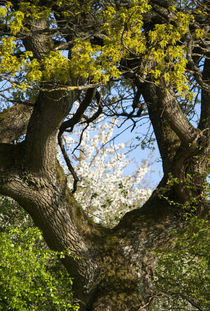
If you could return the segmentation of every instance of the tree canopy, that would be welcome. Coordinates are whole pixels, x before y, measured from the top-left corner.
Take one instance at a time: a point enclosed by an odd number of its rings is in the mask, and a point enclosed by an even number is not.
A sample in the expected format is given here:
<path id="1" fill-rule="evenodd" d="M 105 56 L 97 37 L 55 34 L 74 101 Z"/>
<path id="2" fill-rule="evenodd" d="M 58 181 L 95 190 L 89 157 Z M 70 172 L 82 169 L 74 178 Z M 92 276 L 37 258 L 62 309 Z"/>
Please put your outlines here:
<path id="1" fill-rule="evenodd" d="M 209 8 L 206 0 L 179 1 L 152 0 L 94 1 L 6 1 L 0 2 L 0 93 L 2 110 L 0 117 L 0 193 L 16 200 L 32 218 L 36 226 L 40 228 L 49 247 L 53 250 L 66 253 L 62 261 L 67 270 L 74 279 L 73 290 L 82 311 L 119 310 L 155 310 L 159 302 L 154 292 L 153 273 L 157 257 L 151 249 L 172 246 L 177 234 L 168 234 L 184 227 L 184 214 L 188 216 L 194 213 L 200 218 L 205 218 L 209 210 L 209 202 L 206 197 L 206 181 L 209 165 L 209 136 L 210 120 L 209 75 L 210 71 L 209 32 Z M 82 146 L 85 130 L 96 123 L 101 117 L 109 124 L 111 118 L 132 124 L 132 131 L 147 120 L 157 142 L 163 166 L 163 179 L 144 205 L 126 213 L 121 219 L 118 225 L 111 229 L 95 223 L 77 201 L 78 178 L 73 155 L 68 153 L 64 136 L 74 137 L 76 126 L 80 126 L 80 136 L 77 146 L 77 151 Z M 58 145 L 72 178 L 72 189 L 69 188 L 67 179 L 61 163 L 57 159 Z M 151 141 L 150 134 L 143 138 L 138 135 L 138 141 L 143 146 Z M 194 302 L 191 307 L 197 308 Z"/>

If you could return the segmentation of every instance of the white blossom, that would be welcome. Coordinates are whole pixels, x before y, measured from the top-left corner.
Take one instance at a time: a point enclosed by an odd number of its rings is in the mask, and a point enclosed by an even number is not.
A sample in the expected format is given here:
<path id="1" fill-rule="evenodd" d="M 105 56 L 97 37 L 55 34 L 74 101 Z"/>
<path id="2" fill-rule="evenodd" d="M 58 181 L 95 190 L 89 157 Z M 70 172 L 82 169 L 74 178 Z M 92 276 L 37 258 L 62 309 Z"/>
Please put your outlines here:
<path id="1" fill-rule="evenodd" d="M 78 161 L 75 163 L 74 168 L 80 180 L 78 184 L 78 189 L 75 196 L 81 205 L 94 220 L 107 226 L 112 226 L 116 224 L 123 215 L 130 210 L 141 206 L 151 193 L 151 189 L 144 189 L 139 185 L 149 168 L 148 164 L 138 167 L 132 175 L 125 175 L 124 172 L 130 162 L 129 158 L 123 152 L 127 144 L 116 144 L 118 145 L 107 144 L 112 137 L 116 121 L 116 119 L 109 123 L 102 122 L 95 128 L 89 128 L 84 132 L 81 144 L 79 147 Z M 73 138 L 66 134 L 65 141 L 70 151 L 73 150 L 79 139 L 81 128 L 79 128 Z M 73 180 L 71 175 L 69 175 L 69 186 L 71 186 Z"/>

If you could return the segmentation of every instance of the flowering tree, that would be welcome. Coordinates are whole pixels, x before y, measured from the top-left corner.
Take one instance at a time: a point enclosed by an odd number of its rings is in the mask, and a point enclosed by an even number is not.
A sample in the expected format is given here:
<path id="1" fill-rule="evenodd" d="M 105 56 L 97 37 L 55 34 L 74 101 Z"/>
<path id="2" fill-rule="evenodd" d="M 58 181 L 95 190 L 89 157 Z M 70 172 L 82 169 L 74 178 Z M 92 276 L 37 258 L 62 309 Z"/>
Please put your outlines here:
<path id="1" fill-rule="evenodd" d="M 209 202 L 206 198 L 206 177 L 208 173 L 210 113 L 209 82 L 210 65 L 209 50 L 209 9 L 206 0 L 173 1 L 159 0 L 131 0 L 119 1 L 115 0 L 87 1 L 57 0 L 13 1 L 1 0 L 0 5 L 0 27 L 1 33 L 0 58 L 1 102 L 6 109 L 0 113 L 0 193 L 14 199 L 31 215 L 34 222 L 42 231 L 45 240 L 51 249 L 64 252 L 63 264 L 74 279 L 74 292 L 82 311 L 127 310 L 155 309 L 153 274 L 157 257 L 151 249 L 174 244 L 170 232 L 176 232 L 184 223 L 183 210 L 189 214 L 193 212 L 204 218 L 209 207 Z M 147 116 L 153 129 L 162 160 L 163 179 L 142 207 L 130 211 L 123 216 L 117 226 L 111 229 L 92 221 L 75 197 L 77 178 L 73 165 L 73 158 L 65 151 L 64 134 L 73 135 L 77 124 L 88 126 L 101 115 L 127 120 L 135 126 Z M 56 157 L 58 144 L 74 180 L 73 193 L 69 188 L 66 176 Z M 201 112 L 194 125 L 190 121 L 198 106 Z"/>
<path id="2" fill-rule="evenodd" d="M 110 227 L 117 224 L 122 216 L 127 212 L 140 206 L 148 199 L 152 189 L 144 189 L 141 183 L 143 178 L 149 169 L 149 165 L 145 163 L 138 167 L 129 175 L 125 175 L 125 170 L 131 161 L 125 154 L 124 150 L 127 144 L 123 143 L 113 145 L 109 143 L 112 138 L 116 123 L 116 118 L 107 123 L 102 120 L 98 121 L 96 125 L 85 130 L 79 147 L 79 154 L 75 157 L 76 161 L 75 168 L 79 181 L 75 195 L 76 198 L 81 205 L 95 221 Z M 74 137 L 66 135 L 65 138 L 66 143 L 69 148 L 69 152 L 72 151 L 80 139 L 81 129 L 77 129 Z M 72 177 L 70 174 L 70 188 L 72 188 Z"/>

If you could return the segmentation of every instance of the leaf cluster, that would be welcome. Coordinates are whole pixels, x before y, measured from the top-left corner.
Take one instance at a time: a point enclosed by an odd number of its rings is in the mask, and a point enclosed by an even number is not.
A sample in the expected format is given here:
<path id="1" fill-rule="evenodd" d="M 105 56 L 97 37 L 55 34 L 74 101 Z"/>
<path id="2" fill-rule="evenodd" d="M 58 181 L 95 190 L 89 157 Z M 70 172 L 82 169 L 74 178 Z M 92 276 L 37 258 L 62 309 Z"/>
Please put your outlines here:
<path id="1" fill-rule="evenodd" d="M 14 202 L 10 202 L 5 198 L 1 198 L 1 211 L 0 254 L 0 310 L 18 310 L 22 311 L 35 310 L 78 310 L 78 306 L 73 303 L 72 292 L 72 281 L 66 272 L 58 262 L 58 258 L 59 254 L 48 249 L 42 238 L 41 232 L 32 226 L 31 222 L 23 211 L 18 211 L 18 206 Z M 7 226 L 4 226 L 4 220 L 7 220 Z M 9 223 L 8 213 L 11 217 Z"/>
<path id="2" fill-rule="evenodd" d="M 179 305 L 181 310 L 209 310 L 210 303 L 209 299 L 210 283 L 209 257 L 210 247 L 209 239 L 210 231 L 209 221 L 193 216 L 186 224 L 186 226 L 177 233 L 172 249 L 163 248 L 158 250 L 159 259 L 156 267 L 155 284 L 158 290 L 168 296 L 167 303 L 173 307 Z"/>
<path id="3" fill-rule="evenodd" d="M 192 59 L 191 43 L 205 40 L 206 32 L 197 22 L 195 28 L 195 12 L 191 9 L 184 9 L 176 2 L 167 8 L 168 20 L 161 20 L 160 15 L 157 19 L 152 6 L 148 1 L 132 0 L 119 5 L 117 1 L 102 1 L 98 2 L 92 1 L 61 1 L 49 2 L 37 1 L 33 2 L 25 1 L 15 4 L 7 1 L 0 9 L 0 15 L 4 20 L 1 25 L 3 29 L 0 51 L 1 67 L 0 73 L 2 77 L 9 77 L 11 84 L 25 91 L 29 87 L 40 87 L 40 82 L 53 81 L 57 84 L 71 86 L 86 81 L 93 83 L 106 83 L 111 80 L 121 78 L 126 74 L 137 74 L 141 80 L 151 79 L 158 85 L 163 85 L 167 88 L 172 86 L 176 88 L 178 94 L 184 97 L 189 91 L 189 72 L 187 66 L 189 55 Z M 32 36 L 36 37 L 43 36 L 49 41 L 49 51 L 38 58 L 33 51 L 27 50 L 25 42 Z M 43 20 L 47 23 L 44 29 L 37 30 L 30 25 Z M 149 16 L 157 20 L 155 23 L 148 22 Z"/>

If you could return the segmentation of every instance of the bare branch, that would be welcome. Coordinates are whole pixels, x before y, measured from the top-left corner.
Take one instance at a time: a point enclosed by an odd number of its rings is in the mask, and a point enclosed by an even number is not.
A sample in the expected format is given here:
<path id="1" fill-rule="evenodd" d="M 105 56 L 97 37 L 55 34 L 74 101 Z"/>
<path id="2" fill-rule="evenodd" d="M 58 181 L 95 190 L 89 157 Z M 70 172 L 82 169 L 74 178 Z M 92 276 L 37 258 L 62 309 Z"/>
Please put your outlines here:
<path id="1" fill-rule="evenodd" d="M 72 194 L 76 192 L 77 188 L 77 184 L 79 180 L 79 179 L 73 167 L 66 151 L 64 146 L 61 131 L 58 135 L 58 142 L 60 147 L 65 161 L 69 170 L 73 177 L 74 181 L 73 185 Z"/>
<path id="2" fill-rule="evenodd" d="M 210 90 L 202 89 L 201 96 L 201 113 L 199 125 L 198 127 L 201 129 L 209 128 L 210 131 Z M 208 59 L 206 59 L 204 65 L 203 74 L 202 78 L 205 82 L 209 84 L 210 80 L 210 60 Z"/>
<path id="3" fill-rule="evenodd" d="M 89 106 L 94 96 L 95 96 L 96 90 L 95 88 L 90 88 L 92 89 L 88 89 L 84 99 L 77 110 L 73 117 L 69 120 L 63 122 L 60 128 L 58 135 L 58 142 L 68 168 L 73 177 L 74 181 L 72 193 L 76 192 L 77 186 L 78 178 L 76 173 L 66 152 L 65 148 L 63 144 L 62 135 L 64 131 L 69 127 L 71 132 L 72 131 L 74 127 L 74 125 L 78 123 L 81 119 L 88 106 Z"/>
<path id="4" fill-rule="evenodd" d="M 96 90 L 95 88 L 91 88 L 89 89 L 88 89 L 84 99 L 82 102 L 74 115 L 70 120 L 64 121 L 60 127 L 59 135 L 60 134 L 61 136 L 63 132 L 68 128 L 70 128 L 70 131 L 72 131 L 75 124 L 77 124 L 81 119 L 83 115 L 87 108 L 90 104 L 95 95 Z"/>
<path id="5" fill-rule="evenodd" d="M 86 119 L 86 120 L 82 122 L 82 124 L 86 123 L 86 125 L 82 130 L 80 135 L 79 142 L 72 152 L 73 154 L 75 151 L 80 145 L 82 141 L 83 135 L 86 129 L 88 128 L 89 124 L 96 120 L 101 114 L 103 109 L 102 108 L 100 104 L 100 96 L 99 92 L 96 92 L 97 104 L 99 105 L 98 109 L 91 117 Z"/>

